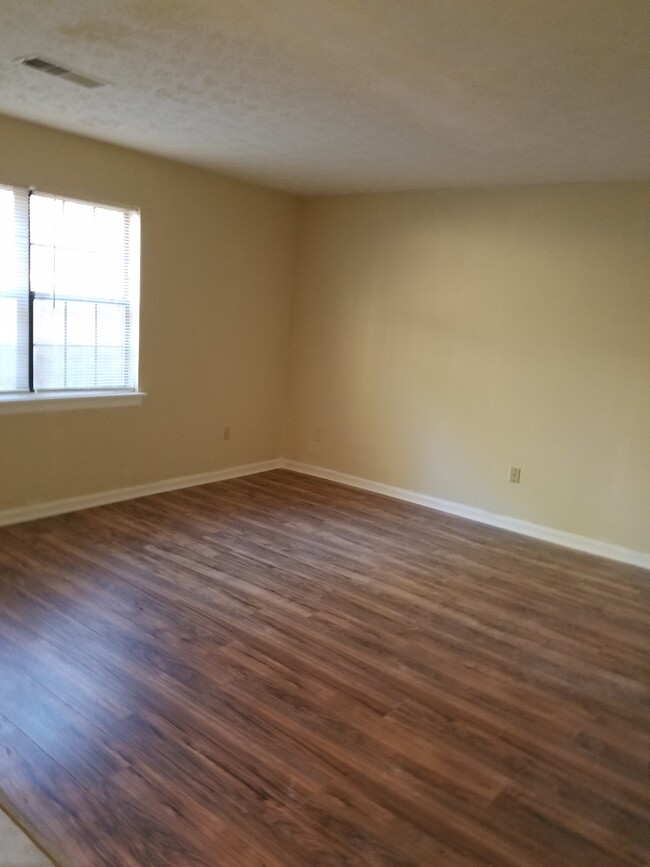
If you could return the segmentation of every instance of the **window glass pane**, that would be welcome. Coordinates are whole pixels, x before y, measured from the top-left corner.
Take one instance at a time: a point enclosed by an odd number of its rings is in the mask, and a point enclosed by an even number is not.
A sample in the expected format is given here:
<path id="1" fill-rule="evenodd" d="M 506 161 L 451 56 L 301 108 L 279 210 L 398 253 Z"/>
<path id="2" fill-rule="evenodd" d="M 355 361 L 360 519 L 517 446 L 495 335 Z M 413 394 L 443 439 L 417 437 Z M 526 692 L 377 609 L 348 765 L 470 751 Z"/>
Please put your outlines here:
<path id="1" fill-rule="evenodd" d="M 0 187 L 0 391 L 11 392 L 28 389 L 28 332 L 29 310 L 28 292 L 29 288 L 28 261 L 28 199 L 27 190 Z"/>
<path id="2" fill-rule="evenodd" d="M 37 294 L 51 296 L 54 291 L 54 248 L 39 246 L 32 244 L 30 258 L 30 272 L 31 290 Z"/>
<path id="3" fill-rule="evenodd" d="M 124 244 L 124 225 L 125 219 L 123 213 L 115 210 L 96 207 L 95 212 L 95 249 L 107 253 L 122 257 Z"/>
<path id="4" fill-rule="evenodd" d="M 61 206 L 55 209 L 57 214 L 56 236 L 55 243 L 59 246 L 77 249 L 92 250 L 94 238 L 94 209 L 92 205 L 69 201 L 61 202 L 57 200 L 56 204 Z"/>
<path id="5" fill-rule="evenodd" d="M 88 302 L 67 302 L 66 337 L 66 343 L 70 346 L 95 345 L 96 341 L 95 324 L 95 311 L 96 305 Z"/>
<path id="6" fill-rule="evenodd" d="M 34 302 L 34 344 L 47 345 L 58 345 L 63 346 L 65 341 L 65 302 L 59 301 L 55 304 L 50 298 L 41 300 L 37 299 Z"/>
<path id="7" fill-rule="evenodd" d="M 66 357 L 66 388 L 76 388 L 91 389 L 96 387 L 96 355 L 94 346 L 88 346 L 68 345 Z"/>
<path id="8" fill-rule="evenodd" d="M 54 233 L 55 221 L 54 217 L 55 209 L 55 200 L 50 197 L 40 196 L 37 194 L 33 194 L 30 199 L 30 240 L 32 244 L 51 246 L 54 244 Z"/>
<path id="9" fill-rule="evenodd" d="M 0 292 L 7 292 L 15 286 L 16 278 L 15 272 L 16 268 L 14 198 L 14 193 L 11 189 L 0 188 Z"/>
<path id="10" fill-rule="evenodd" d="M 98 388 L 137 388 L 139 269 L 139 214 L 93 203 L 78 202 L 16 188 L 0 187 L 0 391 L 17 391 L 29 389 L 30 350 L 29 335 L 30 287 L 33 293 L 33 352 L 35 389 Z"/>
<path id="11" fill-rule="evenodd" d="M 52 293 L 52 286 L 46 282 L 48 276 L 54 275 L 54 290 L 57 296 L 97 298 L 118 300 L 126 298 L 128 286 L 125 280 L 123 262 L 121 258 L 91 251 L 73 250 L 58 247 L 49 249 L 32 247 L 34 263 L 34 252 L 38 261 L 32 268 L 36 279 L 31 288 L 36 292 Z"/>
<path id="12" fill-rule="evenodd" d="M 97 304 L 98 311 L 97 324 L 97 337 L 98 345 L 107 347 L 114 346 L 126 346 L 125 321 L 125 307 L 117 304 Z"/>
<path id="13" fill-rule="evenodd" d="M 31 201 L 36 205 L 32 257 L 32 289 L 37 295 L 34 305 L 34 342 L 39 351 L 35 355 L 35 388 L 115 388 L 134 387 L 137 362 L 137 326 L 139 235 L 138 214 L 92 204 L 68 201 L 35 193 Z"/>
<path id="14" fill-rule="evenodd" d="M 17 390 L 15 386 L 18 378 L 18 373 L 17 366 L 18 360 L 15 347 L 7 344 L 0 343 L 0 392 L 9 392 Z"/>
<path id="15" fill-rule="evenodd" d="M 97 368 L 98 374 L 97 387 L 127 387 L 128 383 L 125 377 L 124 352 L 121 347 L 103 346 L 98 348 L 97 355 L 98 363 Z"/>
<path id="16" fill-rule="evenodd" d="M 65 389 L 65 348 L 61 345 L 34 345 L 34 389 Z"/>
<path id="17" fill-rule="evenodd" d="M 18 376 L 17 368 L 18 362 L 18 354 L 16 348 L 18 344 L 17 299 L 0 296 L 0 391 L 9 391 L 14 389 Z"/>
<path id="18" fill-rule="evenodd" d="M 15 346 L 17 339 L 17 319 L 16 315 L 17 301 L 15 298 L 0 296 L 0 345 L 10 345 Z"/>
<path id="19" fill-rule="evenodd" d="M 98 293 L 102 298 L 121 299 L 128 297 L 128 284 L 126 280 L 124 261 L 122 256 L 111 255 L 102 257 L 102 279 L 98 283 Z"/>
<path id="20" fill-rule="evenodd" d="M 95 261 L 92 254 L 84 251 L 72 250 L 57 246 L 55 257 L 55 265 L 54 276 L 57 295 L 76 296 L 83 296 L 87 290 L 93 291 L 92 282 L 94 278 L 94 273 L 93 265 Z"/>

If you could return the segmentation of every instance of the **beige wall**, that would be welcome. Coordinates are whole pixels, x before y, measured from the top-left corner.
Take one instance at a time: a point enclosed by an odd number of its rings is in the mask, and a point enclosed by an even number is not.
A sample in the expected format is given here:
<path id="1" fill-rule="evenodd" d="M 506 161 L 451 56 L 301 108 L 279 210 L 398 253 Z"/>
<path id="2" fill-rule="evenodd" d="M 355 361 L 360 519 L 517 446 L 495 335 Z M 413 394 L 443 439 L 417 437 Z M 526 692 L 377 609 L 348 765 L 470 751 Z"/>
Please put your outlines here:
<path id="1" fill-rule="evenodd" d="M 285 456 L 642 551 L 650 551 L 650 270 L 649 184 L 576 185 L 318 198 L 305 201 L 147 155 L 0 117 L 0 183 L 35 186 L 46 191 L 142 209 L 141 386 L 149 394 L 142 406 L 0 417 L 0 510 L 275 458 L 282 453 L 282 429 L 286 412 Z M 507 483 L 509 465 L 523 467 L 520 486 Z M 223 425 L 232 426 L 232 441 L 222 441 Z"/>
<path id="2" fill-rule="evenodd" d="M 285 401 L 289 306 L 295 259 L 297 203 L 292 197 L 146 155 L 6 118 L 0 118 L 0 184 L 34 185 L 44 191 L 142 209 L 141 387 L 149 394 L 140 407 L 67 411 L 29 415 L 0 416 L 0 509 L 134 485 L 274 458 L 279 454 Z M 222 441 L 223 425 L 232 426 L 232 441 Z"/>
<path id="3" fill-rule="evenodd" d="M 303 204 L 297 297 L 295 302 L 287 440 L 287 457 L 643 551 L 650 551 L 650 308 L 649 183 L 600 185 L 572 185 L 484 190 L 317 198 Z M 509 465 L 522 467 L 521 485 L 508 484 Z"/>

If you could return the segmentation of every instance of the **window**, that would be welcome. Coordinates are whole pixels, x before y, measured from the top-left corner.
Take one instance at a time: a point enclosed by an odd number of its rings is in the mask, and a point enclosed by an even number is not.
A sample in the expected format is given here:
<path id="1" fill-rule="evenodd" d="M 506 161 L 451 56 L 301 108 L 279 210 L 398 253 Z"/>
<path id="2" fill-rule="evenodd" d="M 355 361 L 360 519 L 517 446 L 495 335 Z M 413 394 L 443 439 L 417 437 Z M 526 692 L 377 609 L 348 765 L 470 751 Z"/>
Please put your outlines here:
<path id="1" fill-rule="evenodd" d="M 133 211 L 14 188 L 0 187 L 0 402 L 138 393 L 139 214 Z"/>

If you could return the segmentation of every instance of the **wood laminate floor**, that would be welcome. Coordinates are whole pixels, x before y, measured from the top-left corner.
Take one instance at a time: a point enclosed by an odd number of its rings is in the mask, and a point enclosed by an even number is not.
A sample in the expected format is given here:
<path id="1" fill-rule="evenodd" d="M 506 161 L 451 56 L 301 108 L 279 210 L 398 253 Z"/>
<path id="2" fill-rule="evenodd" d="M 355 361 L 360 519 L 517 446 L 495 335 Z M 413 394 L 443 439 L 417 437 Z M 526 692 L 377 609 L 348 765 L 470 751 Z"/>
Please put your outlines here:
<path id="1" fill-rule="evenodd" d="M 315 865 L 500 865 L 617 865 L 648 864 L 650 848 L 649 726 L 647 667 L 650 573 L 335 484 L 282 470 L 123 503 L 0 530 L 0 786 L 2 803 L 59 863 L 82 867 L 147 865 L 253 867 L 311 867 Z"/>

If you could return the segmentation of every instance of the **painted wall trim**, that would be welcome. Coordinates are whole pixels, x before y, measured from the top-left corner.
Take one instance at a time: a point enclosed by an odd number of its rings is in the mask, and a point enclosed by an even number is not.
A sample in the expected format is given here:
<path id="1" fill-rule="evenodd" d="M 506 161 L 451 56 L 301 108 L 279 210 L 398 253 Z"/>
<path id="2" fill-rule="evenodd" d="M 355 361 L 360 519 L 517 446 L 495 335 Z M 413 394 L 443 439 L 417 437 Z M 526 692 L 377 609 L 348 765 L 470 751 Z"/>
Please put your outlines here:
<path id="1" fill-rule="evenodd" d="M 384 495 L 544 541 L 650 570 L 650 554 L 502 515 L 398 487 L 362 478 L 326 468 L 287 459 L 275 459 L 198 474 L 185 476 L 123 488 L 40 503 L 0 511 L 0 526 L 4 526 L 156 494 L 254 474 L 280 468 L 287 469 Z"/>
<path id="2" fill-rule="evenodd" d="M 238 466 L 210 472 L 173 478 L 139 485 L 29 505 L 0 511 L 0 526 L 14 524 L 137 498 L 244 476 L 279 468 L 284 462 L 278 459 L 272 460 Z"/>
<path id="3" fill-rule="evenodd" d="M 481 509 L 442 499 L 410 490 L 365 479 L 334 470 L 286 459 L 282 463 L 284 468 L 377 493 L 510 531 L 515 533 L 646 569 L 650 569 L 650 553 L 645 553 L 613 544 L 506 516 L 495 514 Z"/>

